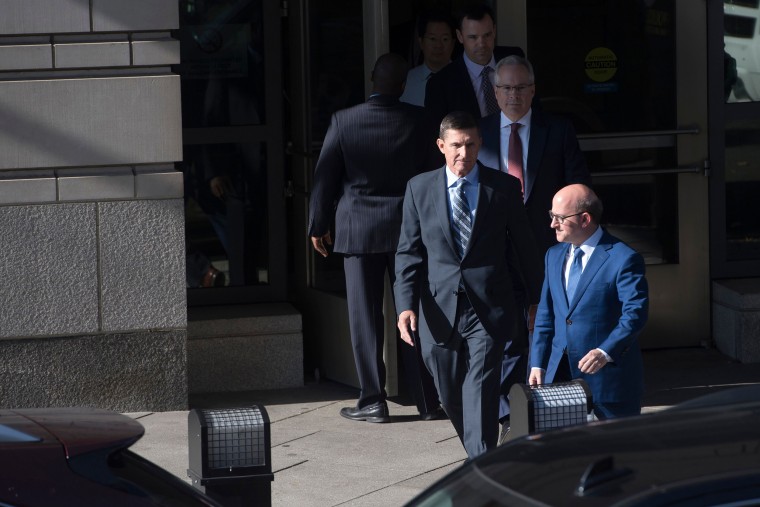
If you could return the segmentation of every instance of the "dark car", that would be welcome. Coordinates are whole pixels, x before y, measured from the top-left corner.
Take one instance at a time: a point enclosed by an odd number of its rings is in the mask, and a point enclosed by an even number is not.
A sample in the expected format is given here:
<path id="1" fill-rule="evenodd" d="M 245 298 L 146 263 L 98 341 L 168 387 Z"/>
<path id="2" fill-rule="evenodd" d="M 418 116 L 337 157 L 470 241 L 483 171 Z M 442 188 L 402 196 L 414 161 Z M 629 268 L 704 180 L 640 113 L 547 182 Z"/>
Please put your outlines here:
<path id="1" fill-rule="evenodd" d="M 159 506 L 206 507 L 218 504 L 170 473 L 130 451 L 127 448 L 143 436 L 144 429 L 140 423 L 124 415 L 104 410 L 73 408 L 69 409 L 36 409 L 0 410 L 0 506 L 109 506 Z"/>
<path id="2" fill-rule="evenodd" d="M 726 391 L 695 400 L 660 412 L 622 419 L 597 422 L 526 436 L 512 441 L 464 465 L 436 483 L 410 502 L 408 506 L 426 507 L 533 506 L 732 506 L 760 505 L 760 385 Z"/>

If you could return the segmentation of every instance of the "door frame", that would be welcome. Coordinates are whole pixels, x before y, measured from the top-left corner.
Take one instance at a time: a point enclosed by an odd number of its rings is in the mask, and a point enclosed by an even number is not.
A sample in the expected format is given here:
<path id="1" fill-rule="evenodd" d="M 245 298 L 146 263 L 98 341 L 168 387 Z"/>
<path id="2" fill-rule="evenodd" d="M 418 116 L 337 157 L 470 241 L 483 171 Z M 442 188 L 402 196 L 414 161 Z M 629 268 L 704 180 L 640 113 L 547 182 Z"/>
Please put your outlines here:
<path id="1" fill-rule="evenodd" d="M 188 306 L 284 301 L 287 297 L 287 244 L 285 202 L 285 172 L 282 83 L 282 63 L 284 56 L 282 51 L 281 18 L 279 2 L 261 1 L 264 33 L 265 97 L 265 112 L 266 124 L 228 127 L 194 128 L 183 128 L 183 145 L 226 143 L 238 143 L 242 144 L 263 143 L 266 147 L 268 243 L 267 247 L 268 263 L 268 283 L 259 285 L 215 287 L 187 290 Z"/>

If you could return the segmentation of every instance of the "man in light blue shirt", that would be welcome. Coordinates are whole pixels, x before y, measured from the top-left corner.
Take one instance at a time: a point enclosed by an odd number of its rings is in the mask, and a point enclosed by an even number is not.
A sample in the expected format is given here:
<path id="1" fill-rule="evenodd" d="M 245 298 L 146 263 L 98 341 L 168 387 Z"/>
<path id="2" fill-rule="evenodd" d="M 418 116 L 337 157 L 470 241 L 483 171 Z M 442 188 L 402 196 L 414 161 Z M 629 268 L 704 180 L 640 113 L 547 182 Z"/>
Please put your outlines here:
<path id="1" fill-rule="evenodd" d="M 408 72 L 405 89 L 400 100 L 418 106 L 424 106 L 426 84 L 431 75 L 437 72 L 449 63 L 454 46 L 453 27 L 450 16 L 438 10 L 430 10 L 420 16 L 417 23 L 418 40 L 423 58 L 423 63 L 413 68 Z"/>

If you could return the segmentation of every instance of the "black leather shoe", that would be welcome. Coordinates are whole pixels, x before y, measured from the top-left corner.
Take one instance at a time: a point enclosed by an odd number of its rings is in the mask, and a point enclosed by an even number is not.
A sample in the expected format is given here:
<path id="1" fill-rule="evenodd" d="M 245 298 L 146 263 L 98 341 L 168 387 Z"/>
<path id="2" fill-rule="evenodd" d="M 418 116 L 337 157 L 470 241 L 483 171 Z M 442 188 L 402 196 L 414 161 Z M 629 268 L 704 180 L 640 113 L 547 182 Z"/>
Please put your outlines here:
<path id="1" fill-rule="evenodd" d="M 506 423 L 502 424 L 499 438 L 498 443 L 497 445 L 501 445 L 508 441 L 509 440 L 509 436 L 510 428 L 508 420 Z"/>
<path id="2" fill-rule="evenodd" d="M 390 422 L 389 412 L 386 402 L 382 401 L 362 408 L 354 407 L 345 407 L 340 410 L 340 415 L 348 419 L 360 421 L 364 421 L 376 423 L 386 423 Z"/>
<path id="3" fill-rule="evenodd" d="M 430 412 L 420 414 L 420 419 L 424 421 L 430 421 L 442 419 L 446 419 L 447 415 L 440 405 L 437 408 Z"/>

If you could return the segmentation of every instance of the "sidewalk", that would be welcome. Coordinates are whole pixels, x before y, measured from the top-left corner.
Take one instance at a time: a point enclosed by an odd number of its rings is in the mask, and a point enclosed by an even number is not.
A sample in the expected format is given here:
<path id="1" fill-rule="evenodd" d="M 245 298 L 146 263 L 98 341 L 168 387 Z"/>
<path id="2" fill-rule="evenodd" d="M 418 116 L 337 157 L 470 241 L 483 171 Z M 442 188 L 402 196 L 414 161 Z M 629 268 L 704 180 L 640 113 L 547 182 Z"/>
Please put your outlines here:
<path id="1" fill-rule="evenodd" d="M 338 415 L 340 408 L 355 404 L 356 390 L 336 383 L 321 382 L 294 389 L 213 395 L 194 396 L 190 399 L 192 408 L 231 408 L 259 404 L 265 407 L 270 418 L 272 459 L 275 478 L 272 484 L 272 506 L 400 506 L 464 461 L 466 455 L 448 420 L 424 422 L 417 419 L 415 406 L 401 404 L 399 400 L 388 400 L 392 419 L 390 424 L 376 424 L 346 420 Z M 760 364 L 743 364 L 734 362 L 713 349 L 694 348 L 644 352 L 645 380 L 644 411 L 657 410 L 698 396 L 734 386 L 760 382 Z M 131 414 L 145 426 L 147 434 L 131 449 L 187 481 L 187 411 Z"/>

